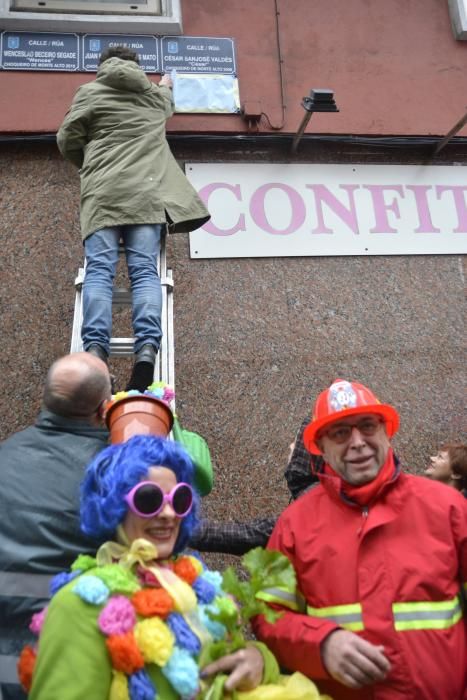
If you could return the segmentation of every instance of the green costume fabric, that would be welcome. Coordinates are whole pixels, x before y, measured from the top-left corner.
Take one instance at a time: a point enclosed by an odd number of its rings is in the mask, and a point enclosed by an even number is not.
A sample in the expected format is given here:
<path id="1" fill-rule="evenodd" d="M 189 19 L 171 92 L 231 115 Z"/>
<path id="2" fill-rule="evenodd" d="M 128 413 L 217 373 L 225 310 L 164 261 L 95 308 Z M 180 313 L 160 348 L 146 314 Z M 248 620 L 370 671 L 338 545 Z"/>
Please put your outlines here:
<path id="1" fill-rule="evenodd" d="M 83 239 L 100 229 L 117 225 L 160 224 L 167 222 L 169 232 L 187 232 L 202 226 L 209 218 L 209 213 L 172 155 L 165 136 L 165 123 L 175 110 L 170 88 L 153 84 L 135 62 L 111 57 L 100 66 L 95 80 L 80 87 L 57 135 L 58 147 L 64 157 L 80 168 L 81 186 L 81 227 Z"/>
<path id="2" fill-rule="evenodd" d="M 72 592 L 73 582 L 57 592 L 47 612 L 47 620 L 40 637 L 38 658 L 34 672 L 34 681 L 28 700 L 108 700 L 112 676 L 112 671 L 104 636 L 98 627 L 97 620 L 102 607 L 88 604 Z M 156 665 L 149 665 L 146 669 L 159 692 L 160 700 L 174 700 L 178 697 Z"/>

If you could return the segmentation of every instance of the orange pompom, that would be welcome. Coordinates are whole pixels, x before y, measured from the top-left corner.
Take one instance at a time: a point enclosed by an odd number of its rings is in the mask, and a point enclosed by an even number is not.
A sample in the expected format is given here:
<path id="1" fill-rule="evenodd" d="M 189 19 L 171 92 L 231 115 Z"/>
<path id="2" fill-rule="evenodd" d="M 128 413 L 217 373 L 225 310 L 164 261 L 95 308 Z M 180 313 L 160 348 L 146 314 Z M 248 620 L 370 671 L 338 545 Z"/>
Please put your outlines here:
<path id="1" fill-rule="evenodd" d="M 114 669 L 121 671 L 129 675 L 139 670 L 144 667 L 144 659 L 139 649 L 132 631 L 121 635 L 111 635 L 106 640 L 106 644 L 111 657 L 112 665 Z"/>
<path id="2" fill-rule="evenodd" d="M 175 609 L 174 602 L 169 593 L 162 588 L 152 588 L 140 590 L 133 594 L 131 601 L 135 609 L 138 614 L 145 617 L 158 616 L 164 618 Z"/>
<path id="3" fill-rule="evenodd" d="M 36 653 L 30 645 L 24 647 L 21 652 L 17 666 L 18 675 L 21 685 L 26 690 L 24 691 L 29 692 L 32 684 L 32 678 L 36 660 Z"/>
<path id="4" fill-rule="evenodd" d="M 183 580 L 190 585 L 192 585 L 198 576 L 198 573 L 194 566 L 188 557 L 181 557 L 174 562 L 174 573 L 178 576 Z"/>

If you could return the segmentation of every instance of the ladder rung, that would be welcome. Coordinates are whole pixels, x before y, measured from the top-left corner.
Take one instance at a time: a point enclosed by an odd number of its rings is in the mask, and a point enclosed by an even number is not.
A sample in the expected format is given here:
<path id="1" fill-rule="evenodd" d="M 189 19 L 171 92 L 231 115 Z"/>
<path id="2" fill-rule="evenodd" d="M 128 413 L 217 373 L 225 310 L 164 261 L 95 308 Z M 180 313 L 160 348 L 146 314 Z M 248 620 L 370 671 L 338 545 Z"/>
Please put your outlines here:
<path id="1" fill-rule="evenodd" d="M 168 275 L 169 276 L 161 277 L 161 284 L 162 286 L 166 286 L 168 289 L 168 291 L 173 291 L 174 286 L 174 282 L 172 276 Z"/>
<path id="2" fill-rule="evenodd" d="M 131 290 L 127 288 L 120 288 L 114 287 L 113 290 L 112 303 L 115 305 L 130 305 L 132 300 Z"/>
<path id="3" fill-rule="evenodd" d="M 75 279 L 75 287 L 80 288 L 81 288 L 84 281 L 85 271 L 84 267 L 79 268 L 79 269 L 77 277 Z"/>
<path id="4" fill-rule="evenodd" d="M 132 299 L 131 289 L 123 287 L 113 287 L 112 298 L 112 302 L 114 306 L 123 305 L 131 305 Z M 174 287 L 173 279 L 167 276 L 161 279 L 161 285 L 166 286 L 168 291 L 172 292 Z"/>
<path id="5" fill-rule="evenodd" d="M 113 337 L 110 341 L 110 354 L 114 356 L 125 356 L 133 354 L 134 346 L 134 339 L 132 338 Z"/>

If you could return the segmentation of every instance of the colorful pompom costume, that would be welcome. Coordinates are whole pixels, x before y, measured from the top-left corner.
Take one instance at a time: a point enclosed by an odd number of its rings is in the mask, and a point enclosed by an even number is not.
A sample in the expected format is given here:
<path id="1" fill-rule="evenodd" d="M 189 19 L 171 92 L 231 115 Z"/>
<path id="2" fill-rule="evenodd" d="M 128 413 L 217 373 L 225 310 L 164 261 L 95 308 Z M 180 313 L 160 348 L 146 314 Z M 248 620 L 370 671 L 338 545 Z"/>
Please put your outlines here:
<path id="1" fill-rule="evenodd" d="M 139 538 L 128 548 L 110 541 L 99 549 L 96 558 L 80 555 L 73 565 L 70 573 L 60 574 L 52 580 L 53 597 L 49 606 L 32 619 L 31 628 L 39 637 L 38 648 L 24 647 L 17 670 L 21 681 L 31 700 L 169 700 L 177 698 L 188 700 L 197 697 L 200 686 L 197 658 L 204 643 L 223 638 L 225 630 L 221 624 L 211 621 L 207 611 L 216 607 L 225 596 L 221 588 L 222 578 L 218 572 L 209 571 L 199 559 L 184 553 L 161 564 L 149 563 L 154 559 L 153 545 Z M 277 679 L 278 671 L 274 656 L 259 644 L 264 659 L 266 683 Z"/>

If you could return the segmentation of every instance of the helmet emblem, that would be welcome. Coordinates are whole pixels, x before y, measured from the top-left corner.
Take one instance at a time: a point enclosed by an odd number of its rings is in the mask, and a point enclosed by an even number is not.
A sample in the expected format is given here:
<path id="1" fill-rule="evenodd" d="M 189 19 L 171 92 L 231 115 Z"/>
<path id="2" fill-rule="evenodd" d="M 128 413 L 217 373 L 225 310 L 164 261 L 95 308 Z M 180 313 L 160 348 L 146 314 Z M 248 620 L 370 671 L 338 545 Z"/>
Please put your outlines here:
<path id="1" fill-rule="evenodd" d="M 332 384 L 329 390 L 329 404 L 332 411 L 336 412 L 347 409 L 357 407 L 357 395 L 352 386 L 348 381 L 341 381 Z"/>

